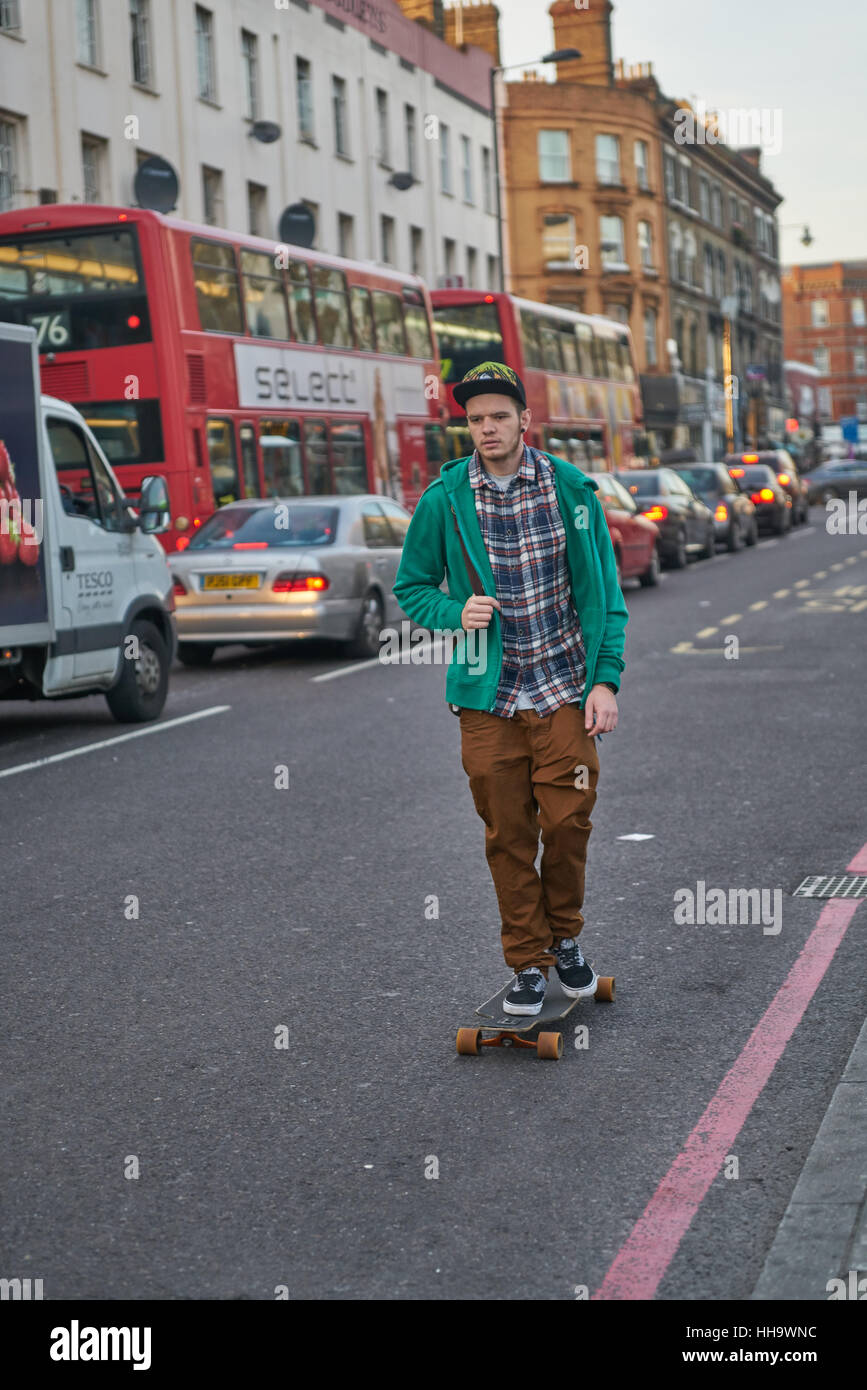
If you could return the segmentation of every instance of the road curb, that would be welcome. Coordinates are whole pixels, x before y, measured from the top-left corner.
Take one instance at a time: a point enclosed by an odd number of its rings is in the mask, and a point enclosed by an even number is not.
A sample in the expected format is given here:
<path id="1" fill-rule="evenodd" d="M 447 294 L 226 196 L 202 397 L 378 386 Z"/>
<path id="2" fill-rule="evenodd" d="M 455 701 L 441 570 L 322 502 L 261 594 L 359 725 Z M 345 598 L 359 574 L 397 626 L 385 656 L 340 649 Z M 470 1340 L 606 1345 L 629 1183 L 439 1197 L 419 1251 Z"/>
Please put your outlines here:
<path id="1" fill-rule="evenodd" d="M 857 1282 L 867 1276 L 867 1073 L 867 1025 L 865 1021 L 823 1120 L 750 1299 L 757 1300 L 829 1300 L 829 1280 L 842 1279 L 845 1291 L 837 1290 L 843 1298 L 856 1296 Z"/>

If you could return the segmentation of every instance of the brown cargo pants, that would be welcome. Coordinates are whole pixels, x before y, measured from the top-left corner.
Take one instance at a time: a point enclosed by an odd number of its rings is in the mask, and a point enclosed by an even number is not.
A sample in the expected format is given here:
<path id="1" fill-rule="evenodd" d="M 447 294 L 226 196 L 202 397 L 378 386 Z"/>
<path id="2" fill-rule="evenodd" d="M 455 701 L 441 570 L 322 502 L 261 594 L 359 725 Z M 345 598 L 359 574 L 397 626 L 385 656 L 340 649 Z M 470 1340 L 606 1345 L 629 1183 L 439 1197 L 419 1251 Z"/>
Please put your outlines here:
<path id="1" fill-rule="evenodd" d="M 587 844 L 592 826 L 590 814 L 596 799 L 599 763 L 595 740 L 585 729 L 585 711 L 573 702 L 541 717 L 535 710 L 520 709 L 510 718 L 467 708 L 460 709 L 462 760 L 477 812 L 485 824 L 485 851 L 500 909 L 503 950 L 506 964 L 515 971 L 537 965 L 546 976 L 555 959 L 549 951 L 561 940 L 578 936 L 584 924 L 582 912 Z M 540 829 L 543 847 L 540 874 L 535 871 Z"/>

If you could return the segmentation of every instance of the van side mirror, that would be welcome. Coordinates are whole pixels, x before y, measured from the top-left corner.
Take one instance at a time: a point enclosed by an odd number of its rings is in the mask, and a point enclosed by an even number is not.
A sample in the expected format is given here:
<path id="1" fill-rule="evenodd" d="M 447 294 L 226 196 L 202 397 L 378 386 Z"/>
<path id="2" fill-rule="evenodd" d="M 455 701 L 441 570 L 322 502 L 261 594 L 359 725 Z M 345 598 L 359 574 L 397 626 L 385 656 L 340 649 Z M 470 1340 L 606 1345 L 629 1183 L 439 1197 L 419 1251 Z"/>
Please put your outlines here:
<path id="1" fill-rule="evenodd" d="M 167 484 L 162 475 L 150 475 L 142 480 L 139 513 L 139 526 L 144 534 L 159 534 L 166 531 L 171 523 L 169 496 Z"/>

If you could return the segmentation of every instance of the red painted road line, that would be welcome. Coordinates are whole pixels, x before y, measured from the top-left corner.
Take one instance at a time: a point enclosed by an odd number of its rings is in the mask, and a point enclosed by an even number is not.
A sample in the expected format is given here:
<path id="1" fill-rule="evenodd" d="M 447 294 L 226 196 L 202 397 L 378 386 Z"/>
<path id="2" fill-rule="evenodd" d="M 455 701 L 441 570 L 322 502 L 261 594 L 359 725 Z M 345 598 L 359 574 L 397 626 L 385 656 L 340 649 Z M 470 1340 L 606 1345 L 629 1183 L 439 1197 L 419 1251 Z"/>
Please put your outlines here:
<path id="1" fill-rule="evenodd" d="M 858 873 L 867 873 L 867 843 L 861 849 L 854 857 L 847 867 L 847 872 Z"/>
<path id="2" fill-rule="evenodd" d="M 834 898 L 827 903 L 791 970 L 691 1133 L 682 1152 L 674 1160 L 592 1298 L 596 1300 L 631 1300 L 652 1299 L 707 1191 L 718 1174 L 724 1160 L 826 972 L 860 903 Z M 866 845 L 856 858 L 867 854 Z"/>

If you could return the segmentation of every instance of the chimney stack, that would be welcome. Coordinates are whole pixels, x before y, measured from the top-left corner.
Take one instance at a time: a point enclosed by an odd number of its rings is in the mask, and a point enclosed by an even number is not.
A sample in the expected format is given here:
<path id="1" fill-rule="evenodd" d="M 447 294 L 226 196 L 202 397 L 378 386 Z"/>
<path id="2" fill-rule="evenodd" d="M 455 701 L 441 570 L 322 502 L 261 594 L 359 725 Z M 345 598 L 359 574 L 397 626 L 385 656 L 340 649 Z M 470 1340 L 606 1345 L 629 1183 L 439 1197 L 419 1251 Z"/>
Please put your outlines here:
<path id="1" fill-rule="evenodd" d="M 549 9 L 554 29 L 554 49 L 575 48 L 583 54 L 581 60 L 570 60 L 557 64 L 557 81 L 578 82 L 594 85 L 612 86 L 614 82 L 610 18 L 613 8 L 611 0 L 554 0 Z"/>

